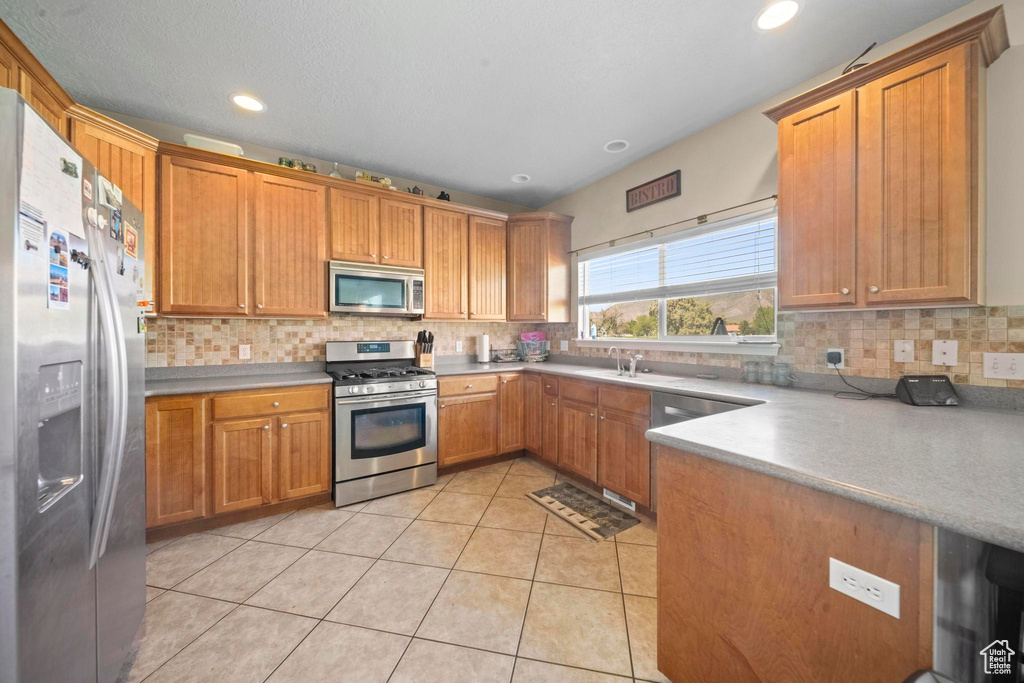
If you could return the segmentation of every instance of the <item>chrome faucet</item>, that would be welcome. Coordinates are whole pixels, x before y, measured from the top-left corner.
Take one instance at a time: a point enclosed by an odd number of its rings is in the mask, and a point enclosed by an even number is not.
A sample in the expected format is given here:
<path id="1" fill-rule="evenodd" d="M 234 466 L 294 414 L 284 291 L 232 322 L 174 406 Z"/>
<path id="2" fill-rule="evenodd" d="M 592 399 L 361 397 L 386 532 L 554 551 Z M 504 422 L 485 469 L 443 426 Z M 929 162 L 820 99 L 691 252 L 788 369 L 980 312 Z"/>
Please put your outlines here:
<path id="1" fill-rule="evenodd" d="M 614 349 L 616 355 L 617 371 L 619 376 L 623 375 L 624 369 L 620 359 L 618 347 L 614 346 L 610 346 L 608 349 L 608 355 L 612 355 L 611 354 Z"/>
<path id="2" fill-rule="evenodd" d="M 636 377 L 636 370 L 637 362 L 643 359 L 643 355 L 640 354 L 634 355 L 627 353 L 630 361 L 629 372 L 629 377 L 634 378 Z"/>

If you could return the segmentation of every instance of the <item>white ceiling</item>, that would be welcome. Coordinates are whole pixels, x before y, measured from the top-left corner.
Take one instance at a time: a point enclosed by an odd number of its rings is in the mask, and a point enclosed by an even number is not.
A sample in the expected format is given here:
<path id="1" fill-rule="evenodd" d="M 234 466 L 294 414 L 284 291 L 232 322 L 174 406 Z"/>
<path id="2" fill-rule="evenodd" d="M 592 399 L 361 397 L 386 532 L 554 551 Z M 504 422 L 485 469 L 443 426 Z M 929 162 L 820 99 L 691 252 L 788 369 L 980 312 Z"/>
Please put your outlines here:
<path id="1" fill-rule="evenodd" d="M 752 30 L 752 19 L 767 0 L 523 0 L 500 2 L 489 0 L 312 0 L 277 2 L 266 0 L 0 0 L 0 15 L 76 100 L 92 106 L 322 158 L 528 206 L 541 206 L 637 160 L 681 138 L 851 59 L 873 40 L 882 43 L 966 3 L 962 0 L 802 0 L 803 10 L 791 24 L 769 34 Z M 247 91 L 266 101 L 269 110 L 261 115 L 244 114 L 228 102 L 229 93 Z M 631 148 L 615 156 L 602 151 L 602 144 L 617 137 L 630 140 Z M 509 177 L 520 172 L 532 175 L 532 182 L 514 185 Z"/>

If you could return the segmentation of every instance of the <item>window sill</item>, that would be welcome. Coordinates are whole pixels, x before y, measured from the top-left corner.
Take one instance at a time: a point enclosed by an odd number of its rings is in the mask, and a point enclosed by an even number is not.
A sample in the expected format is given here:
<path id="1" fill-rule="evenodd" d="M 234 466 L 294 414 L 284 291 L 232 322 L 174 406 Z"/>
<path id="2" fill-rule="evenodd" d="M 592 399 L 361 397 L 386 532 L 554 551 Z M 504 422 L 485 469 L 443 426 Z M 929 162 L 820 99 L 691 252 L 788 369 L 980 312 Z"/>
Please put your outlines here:
<path id="1" fill-rule="evenodd" d="M 674 341 L 626 339 L 601 339 L 597 340 L 583 339 L 576 339 L 575 344 L 581 348 L 608 348 L 614 346 L 621 349 L 643 349 L 673 351 L 697 353 L 713 353 L 760 356 L 778 356 L 780 346 L 777 342 L 769 343 L 745 343 L 732 341 L 720 342 Z"/>

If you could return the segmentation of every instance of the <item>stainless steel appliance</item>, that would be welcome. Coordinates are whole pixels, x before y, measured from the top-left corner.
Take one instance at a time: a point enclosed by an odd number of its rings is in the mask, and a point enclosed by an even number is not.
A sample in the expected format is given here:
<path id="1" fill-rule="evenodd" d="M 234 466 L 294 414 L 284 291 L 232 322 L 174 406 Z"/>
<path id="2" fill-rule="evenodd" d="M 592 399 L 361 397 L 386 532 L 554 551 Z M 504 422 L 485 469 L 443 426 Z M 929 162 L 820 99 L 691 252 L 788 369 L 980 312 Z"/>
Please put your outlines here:
<path id="1" fill-rule="evenodd" d="M 718 400 L 707 399 L 662 392 L 652 392 L 651 406 L 652 410 L 651 427 L 655 428 L 743 408 L 748 405 Z"/>
<path id="2" fill-rule="evenodd" d="M 145 610 L 144 379 L 144 325 L 137 304 L 143 290 L 143 216 L 12 90 L 0 90 L 0 300 L 0 681 L 112 681 L 117 679 Z"/>
<path id="3" fill-rule="evenodd" d="M 414 343 L 410 341 L 375 341 L 371 342 L 326 342 L 327 370 L 334 378 L 334 441 L 335 503 L 339 507 L 360 501 L 434 484 L 437 478 L 437 380 L 432 371 L 413 366 Z"/>
<path id="4" fill-rule="evenodd" d="M 362 264 L 356 264 L 332 261 L 330 265 L 330 311 L 337 312 L 415 317 L 424 314 L 424 271 L 420 269 Z"/>

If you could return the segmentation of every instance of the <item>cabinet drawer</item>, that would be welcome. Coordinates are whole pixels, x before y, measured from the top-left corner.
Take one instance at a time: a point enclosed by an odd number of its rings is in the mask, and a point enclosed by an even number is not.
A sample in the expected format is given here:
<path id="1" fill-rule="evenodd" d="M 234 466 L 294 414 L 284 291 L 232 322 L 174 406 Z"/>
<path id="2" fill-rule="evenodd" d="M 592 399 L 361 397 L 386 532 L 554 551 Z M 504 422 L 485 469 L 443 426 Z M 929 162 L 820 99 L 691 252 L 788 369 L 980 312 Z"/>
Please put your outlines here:
<path id="1" fill-rule="evenodd" d="M 329 409 L 328 393 L 330 384 L 322 387 L 306 387 L 295 390 L 256 391 L 226 396 L 217 396 L 212 399 L 214 420 L 265 415 L 273 415 L 291 412 L 300 412 L 324 410 Z"/>
<path id="2" fill-rule="evenodd" d="M 599 401 L 601 407 L 638 415 L 650 416 L 650 393 L 645 390 L 606 386 L 601 386 L 599 393 Z"/>
<path id="3" fill-rule="evenodd" d="M 574 380 L 562 380 L 558 388 L 558 395 L 562 398 L 595 405 L 598 403 L 598 386 L 593 383 Z"/>
<path id="4" fill-rule="evenodd" d="M 559 380 L 552 376 L 546 375 L 542 375 L 541 379 L 544 393 L 550 396 L 559 396 Z"/>
<path id="5" fill-rule="evenodd" d="M 469 376 L 443 377 L 438 380 L 440 397 L 496 392 L 498 388 L 498 375 L 470 375 Z"/>

